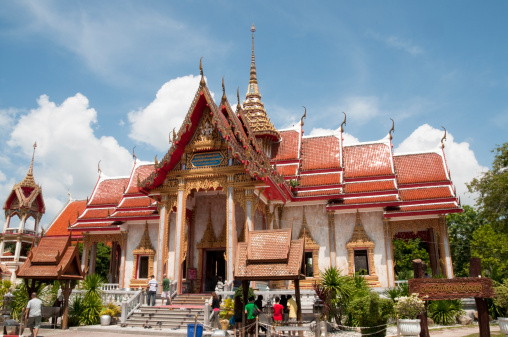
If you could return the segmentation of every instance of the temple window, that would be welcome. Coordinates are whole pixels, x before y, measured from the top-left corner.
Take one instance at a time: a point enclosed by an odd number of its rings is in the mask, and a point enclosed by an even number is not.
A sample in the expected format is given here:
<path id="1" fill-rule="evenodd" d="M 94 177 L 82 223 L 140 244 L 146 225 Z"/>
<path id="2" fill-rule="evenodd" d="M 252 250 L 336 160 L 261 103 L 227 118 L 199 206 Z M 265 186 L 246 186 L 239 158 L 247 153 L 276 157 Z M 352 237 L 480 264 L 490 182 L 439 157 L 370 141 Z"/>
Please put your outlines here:
<path id="1" fill-rule="evenodd" d="M 140 279 L 146 279 L 148 278 L 149 258 L 148 256 L 138 256 L 138 273 L 137 278 Z"/>
<path id="2" fill-rule="evenodd" d="M 311 251 L 306 251 L 305 254 L 305 271 L 306 269 L 305 276 L 308 277 L 314 277 L 314 272 L 313 267 L 314 269 L 313 258 L 313 252 Z"/>
<path id="3" fill-rule="evenodd" d="M 354 251 L 354 268 L 355 274 L 360 275 L 370 275 L 368 261 L 368 253 L 366 249 L 357 249 L 355 250 Z"/>

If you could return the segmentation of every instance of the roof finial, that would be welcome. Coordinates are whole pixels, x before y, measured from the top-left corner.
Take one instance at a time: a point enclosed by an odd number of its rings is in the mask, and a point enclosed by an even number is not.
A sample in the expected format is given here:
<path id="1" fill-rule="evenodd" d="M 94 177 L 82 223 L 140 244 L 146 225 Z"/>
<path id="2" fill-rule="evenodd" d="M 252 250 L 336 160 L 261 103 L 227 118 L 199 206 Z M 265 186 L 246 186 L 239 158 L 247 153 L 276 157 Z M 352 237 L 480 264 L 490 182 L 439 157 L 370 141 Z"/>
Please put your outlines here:
<path id="1" fill-rule="evenodd" d="M 173 135 L 173 142 L 175 142 L 177 137 L 177 135 L 175 129 L 177 128 L 173 128 L 173 133 L 172 131 Z"/>
<path id="2" fill-rule="evenodd" d="M 237 109 L 236 107 L 237 113 L 240 111 L 241 107 L 241 105 L 239 93 L 239 87 L 237 87 Z"/>
<path id="3" fill-rule="evenodd" d="M 447 134 L 446 128 L 442 126 L 442 128 L 443 128 L 445 132 L 444 135 L 441 140 L 441 146 L 443 150 L 445 146 L 444 145 L 444 140 L 446 140 Z"/>
<path id="4" fill-rule="evenodd" d="M 102 172 L 101 167 L 100 169 L 100 164 L 101 160 L 99 160 L 98 164 L 98 168 L 99 178 L 101 176 Z"/>
<path id="5" fill-rule="evenodd" d="M 225 91 L 224 76 L 222 78 L 222 84 L 223 98 L 227 97 L 226 96 Z"/>
<path id="6" fill-rule="evenodd" d="M 392 136 L 392 132 L 394 132 L 394 120 L 390 118 L 390 119 L 392 122 L 392 126 L 389 132 L 389 135 L 391 141 L 393 137 Z"/>
<path id="7" fill-rule="evenodd" d="M 201 57 L 200 60 L 200 71 L 201 79 L 201 83 L 204 83 L 204 74 L 202 65 L 202 61 L 203 57 Z"/>
<path id="8" fill-rule="evenodd" d="M 69 188 L 67 193 L 69 197 L 69 201 L 72 200 L 71 193 L 70 192 L 70 188 Z"/>
<path id="9" fill-rule="evenodd" d="M 344 114 L 344 119 L 340 126 L 340 131 L 341 133 L 345 131 L 344 130 L 343 126 L 347 124 L 346 123 L 347 116 L 345 112 L 341 112 Z"/>
<path id="10" fill-rule="evenodd" d="M 30 166 L 28 174 L 33 175 L 33 166 L 34 160 L 35 150 L 37 146 L 37 144 L 35 140 L 33 147 L 33 153 Z"/>
<path id="11" fill-rule="evenodd" d="M 134 146 L 132 152 L 132 156 L 134 160 L 137 160 L 137 157 L 134 151 L 136 146 Z"/>
<path id="12" fill-rule="evenodd" d="M 256 83 L 257 85 L 257 78 L 255 62 L 254 43 L 254 34 L 256 30 L 254 24 L 254 22 L 252 26 L 251 25 L 252 39 L 252 58 L 251 62 L 250 81 L 248 82 L 252 83 Z"/>
<path id="13" fill-rule="evenodd" d="M 305 106 L 301 106 L 304 107 L 305 111 L 303 116 L 301 118 L 301 126 L 303 127 L 304 124 L 303 119 L 307 118 L 306 117 L 306 108 Z"/>

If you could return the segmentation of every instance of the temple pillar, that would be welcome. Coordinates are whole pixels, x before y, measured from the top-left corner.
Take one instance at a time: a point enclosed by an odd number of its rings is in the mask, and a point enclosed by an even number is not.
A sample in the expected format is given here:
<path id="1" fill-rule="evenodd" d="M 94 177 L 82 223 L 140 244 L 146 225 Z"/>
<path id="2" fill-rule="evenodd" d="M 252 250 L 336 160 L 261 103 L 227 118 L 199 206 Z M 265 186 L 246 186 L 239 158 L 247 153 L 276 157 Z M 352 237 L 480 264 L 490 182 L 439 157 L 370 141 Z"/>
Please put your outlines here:
<path id="1" fill-rule="evenodd" d="M 89 268 L 89 273 L 87 274 L 94 274 L 95 272 L 96 264 L 97 252 L 97 248 L 98 244 L 99 243 L 95 242 L 91 245 L 90 259 Z"/>
<path id="2" fill-rule="evenodd" d="M 9 228 L 10 222 L 11 217 L 6 215 L 5 218 L 5 223 L 4 227 L 2 231 L 2 233 L 5 233 L 8 228 Z"/>
<path id="3" fill-rule="evenodd" d="M 81 263 L 81 267 L 83 271 L 87 271 L 86 270 L 88 266 L 89 252 L 90 247 L 89 246 L 89 238 L 88 233 L 83 233 L 83 239 L 84 237 L 82 254 Z"/>
<path id="4" fill-rule="evenodd" d="M 14 257 L 14 262 L 18 262 L 19 260 L 21 248 L 22 245 L 21 238 L 19 235 L 16 242 L 16 245 Z"/>
<path id="5" fill-rule="evenodd" d="M 121 235 L 120 248 L 121 249 L 120 254 L 119 261 L 120 265 L 119 274 L 119 287 L 121 288 L 125 288 L 125 264 L 127 248 L 127 242 L 128 232 L 126 231 L 121 231 Z"/>
<path id="6" fill-rule="evenodd" d="M 394 269 L 392 253 L 392 236 L 391 234 L 389 220 L 387 219 L 383 219 L 385 234 L 385 252 L 387 268 L 388 285 L 391 286 L 395 286 Z"/>
<path id="7" fill-rule="evenodd" d="M 329 240 L 330 262 L 330 266 L 335 268 L 336 264 L 336 250 L 335 243 L 336 245 L 335 232 L 335 215 L 333 211 L 329 211 L 328 214 L 329 236 Z"/>
<path id="8" fill-rule="evenodd" d="M 24 229 L 27 216 L 27 214 L 23 214 L 21 221 L 19 226 L 18 233 L 22 233 Z"/>
<path id="9" fill-rule="evenodd" d="M 233 187 L 234 179 L 234 175 L 228 175 L 227 180 L 228 184 L 227 189 L 227 205 L 226 209 L 227 229 L 227 277 L 227 281 L 233 281 L 233 275 L 234 248 L 234 235 L 236 234 L 235 215 L 235 206 L 233 198 L 233 194 L 234 192 Z"/>
<path id="10" fill-rule="evenodd" d="M 115 241 L 111 243 L 110 261 L 110 265 L 109 272 L 108 283 L 115 283 L 115 276 L 117 263 L 116 259 L 117 253 L 116 251 L 117 247 L 117 242 Z"/>
<path id="11" fill-rule="evenodd" d="M 165 238 L 164 238 L 166 223 L 168 217 L 167 210 L 167 204 L 168 196 L 165 194 L 162 198 L 162 205 L 159 209 L 160 218 L 159 219 L 158 233 L 157 256 L 157 266 L 156 279 L 160 281 L 164 279 L 164 251 L 165 253 L 164 244 Z"/>
<path id="12" fill-rule="evenodd" d="M 446 219 L 444 215 L 440 215 L 439 222 L 440 231 L 441 233 L 443 250 L 444 250 L 446 274 L 447 278 L 453 278 L 453 272 L 452 265 L 450 248 L 449 244 L 447 228 L 446 223 Z"/>
<path id="13" fill-rule="evenodd" d="M 254 212 L 253 207 L 254 192 L 253 189 L 245 189 L 246 207 L 245 213 L 246 213 L 245 234 L 245 238 L 247 238 L 247 231 L 252 231 L 253 229 L 253 216 Z"/>
<path id="14" fill-rule="evenodd" d="M 181 256 L 182 258 L 181 250 L 183 235 L 182 235 L 184 228 L 185 224 L 186 210 L 185 200 L 186 196 L 184 189 L 185 189 L 185 179 L 181 178 L 179 180 L 177 199 L 177 210 L 176 223 L 175 246 L 175 259 L 174 276 L 174 280 L 178 282 L 177 284 L 178 288 L 178 293 L 181 293 L 182 286 L 181 281 L 181 267 L 182 263 Z"/>

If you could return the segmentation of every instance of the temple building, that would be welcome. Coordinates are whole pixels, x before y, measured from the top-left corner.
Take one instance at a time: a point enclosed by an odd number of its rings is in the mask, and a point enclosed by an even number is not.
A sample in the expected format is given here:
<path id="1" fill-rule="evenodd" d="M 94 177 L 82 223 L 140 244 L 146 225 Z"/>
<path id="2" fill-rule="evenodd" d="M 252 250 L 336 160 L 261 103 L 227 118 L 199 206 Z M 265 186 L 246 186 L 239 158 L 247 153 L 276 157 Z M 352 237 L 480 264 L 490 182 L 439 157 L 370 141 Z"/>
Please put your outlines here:
<path id="1" fill-rule="evenodd" d="M 47 230 L 46 236 L 69 236 L 84 243 L 82 266 L 87 273 L 94 272 L 98 242 L 112 246 L 109 282 L 118 283 L 121 288 L 144 286 L 152 273 L 160 281 L 165 274 L 178 282 L 178 292 L 212 292 L 219 275 L 229 283 L 234 279 L 239 257 L 239 247 L 245 247 L 252 231 L 267 230 L 275 237 L 284 235 L 284 243 L 304 238 L 304 271 L 306 279 L 300 282 L 302 287 L 309 286 L 319 277 L 319 272 L 330 266 L 340 268 L 344 274 L 364 276 L 372 287 L 395 286 L 393 238 L 422 238 L 430 255 L 432 273 L 453 277 L 445 214 L 462 211 L 448 169 L 442 143 L 426 152 L 393 154 L 391 130 L 383 139 L 346 146 L 342 140 L 346 119 L 335 134 L 304 137 L 304 116 L 293 128 L 281 130 L 274 127 L 262 102 L 258 84 L 254 50 L 254 30 L 253 26 L 250 77 L 244 103 L 237 94 L 237 108 L 233 110 L 223 88 L 223 95 L 219 103 L 214 102 L 204 78 L 201 64 L 201 81 L 183 123 L 172 132 L 171 145 L 164 157 L 151 163 L 134 160 L 130 175 L 125 177 L 107 177 L 101 172 L 88 200 L 70 200 Z M 269 284 L 271 288 L 293 287 L 291 283 L 275 278 Z M 44 210 L 41 197 L 37 214 Z"/>

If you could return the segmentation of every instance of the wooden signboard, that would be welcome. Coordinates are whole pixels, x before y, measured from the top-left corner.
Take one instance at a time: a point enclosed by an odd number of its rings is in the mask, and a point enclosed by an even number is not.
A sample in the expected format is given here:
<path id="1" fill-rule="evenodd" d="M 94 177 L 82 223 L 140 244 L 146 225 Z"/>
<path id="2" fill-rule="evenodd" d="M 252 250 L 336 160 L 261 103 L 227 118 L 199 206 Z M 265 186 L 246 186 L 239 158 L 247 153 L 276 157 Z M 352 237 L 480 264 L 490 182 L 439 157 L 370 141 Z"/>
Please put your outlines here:
<path id="1" fill-rule="evenodd" d="M 491 278 L 466 277 L 467 278 L 440 279 L 424 278 L 412 279 L 408 281 L 410 293 L 418 293 L 420 298 L 427 300 L 447 300 L 473 297 L 484 298 L 493 298 L 495 295 Z"/>
<path id="2" fill-rule="evenodd" d="M 187 279 L 190 280 L 196 280 L 197 278 L 197 269 L 195 268 L 189 268 L 188 271 Z"/>

